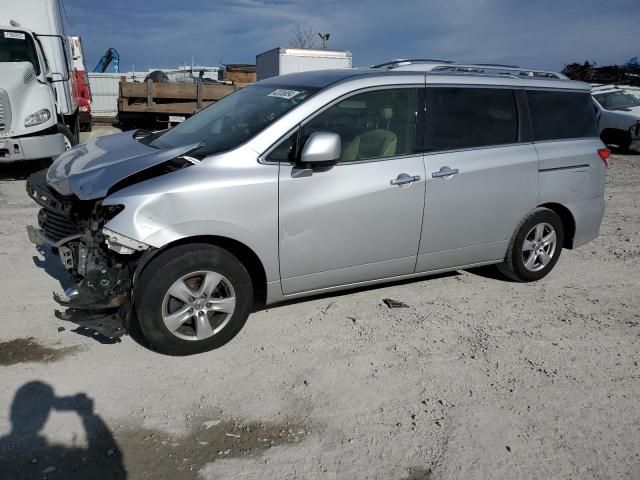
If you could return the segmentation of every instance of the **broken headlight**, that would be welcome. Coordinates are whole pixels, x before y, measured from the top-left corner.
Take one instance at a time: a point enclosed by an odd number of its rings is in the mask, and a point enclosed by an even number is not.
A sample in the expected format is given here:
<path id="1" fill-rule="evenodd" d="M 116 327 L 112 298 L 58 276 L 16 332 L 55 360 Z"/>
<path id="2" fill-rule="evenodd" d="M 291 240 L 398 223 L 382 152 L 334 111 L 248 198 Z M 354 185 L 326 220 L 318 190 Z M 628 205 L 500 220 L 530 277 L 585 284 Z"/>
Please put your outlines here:
<path id="1" fill-rule="evenodd" d="M 138 251 L 143 251 L 149 248 L 149 245 L 135 240 L 103 227 L 102 232 L 105 238 L 105 243 L 109 249 L 119 254 L 130 255 Z"/>
<path id="2" fill-rule="evenodd" d="M 125 209 L 124 205 L 120 204 L 114 205 L 101 205 L 99 209 L 98 215 L 101 217 L 99 218 L 105 222 L 105 223 L 114 218 L 119 213 Z"/>

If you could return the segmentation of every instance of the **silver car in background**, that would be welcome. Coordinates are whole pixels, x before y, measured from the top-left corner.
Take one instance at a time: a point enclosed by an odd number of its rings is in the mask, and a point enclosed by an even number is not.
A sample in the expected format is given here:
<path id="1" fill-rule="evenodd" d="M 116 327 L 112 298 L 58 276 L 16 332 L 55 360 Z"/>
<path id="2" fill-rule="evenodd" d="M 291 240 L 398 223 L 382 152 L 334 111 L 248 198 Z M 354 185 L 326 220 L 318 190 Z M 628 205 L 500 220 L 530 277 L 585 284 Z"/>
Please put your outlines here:
<path id="1" fill-rule="evenodd" d="M 627 90 L 616 86 L 597 86 L 592 88 L 592 93 L 597 114 L 601 139 L 608 146 L 618 149 L 623 152 L 632 151 L 640 152 L 640 99 Z"/>
<path id="2" fill-rule="evenodd" d="M 27 183 L 28 192 L 42 207 L 38 228 L 28 228 L 32 242 L 53 247 L 77 284 L 57 301 L 69 309 L 60 316 L 113 336 L 137 324 L 148 341 L 160 352 L 176 355 L 194 354 L 222 346 L 237 334 L 252 311 L 263 306 L 298 297 L 494 263 L 510 280 L 535 281 L 551 272 L 563 248 L 575 248 L 597 237 L 604 211 L 604 186 L 609 153 L 598 137 L 595 114 L 588 85 L 561 79 L 466 73 L 344 69 L 301 73 L 272 78 L 245 88 L 211 106 L 171 130 L 161 132 L 135 131 L 94 139 L 65 153 L 45 172 L 34 174 Z"/>

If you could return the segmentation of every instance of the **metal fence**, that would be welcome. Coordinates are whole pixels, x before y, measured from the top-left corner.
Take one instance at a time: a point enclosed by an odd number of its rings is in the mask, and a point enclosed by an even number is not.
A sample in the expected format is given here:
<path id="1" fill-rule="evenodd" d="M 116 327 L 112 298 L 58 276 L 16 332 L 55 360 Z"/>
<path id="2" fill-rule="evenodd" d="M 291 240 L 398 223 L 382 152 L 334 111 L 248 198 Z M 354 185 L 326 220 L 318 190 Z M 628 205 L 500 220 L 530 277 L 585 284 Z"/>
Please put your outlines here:
<path id="1" fill-rule="evenodd" d="M 88 75 L 92 98 L 91 103 L 92 115 L 95 117 L 116 117 L 118 110 L 119 84 L 121 77 L 126 77 L 128 81 L 143 81 L 150 72 L 139 72 L 101 73 L 88 72 Z M 184 67 L 177 69 L 161 69 L 171 81 L 184 82 L 198 75 L 202 70 L 204 78 L 217 80 L 219 67 L 205 67 L 197 66 L 192 69 Z"/>
<path id="2" fill-rule="evenodd" d="M 121 76 L 126 76 L 128 81 L 136 80 L 141 82 L 149 72 L 95 73 L 91 71 L 88 75 L 91 92 L 91 104 L 92 116 L 97 117 L 116 117 L 118 110 L 119 84 Z"/>

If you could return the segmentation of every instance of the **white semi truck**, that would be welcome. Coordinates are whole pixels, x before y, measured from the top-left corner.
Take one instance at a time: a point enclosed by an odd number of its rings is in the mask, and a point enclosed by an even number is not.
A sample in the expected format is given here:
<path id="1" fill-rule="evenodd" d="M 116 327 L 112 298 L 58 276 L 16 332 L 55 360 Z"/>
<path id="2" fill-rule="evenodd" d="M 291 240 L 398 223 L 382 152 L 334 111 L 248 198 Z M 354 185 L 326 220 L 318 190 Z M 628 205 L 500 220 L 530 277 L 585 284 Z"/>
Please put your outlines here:
<path id="1" fill-rule="evenodd" d="M 72 68 L 69 40 L 59 0 L 1 0 L 0 5 L 0 163 L 34 159 L 53 158 L 78 143 L 79 129 L 79 99 Z"/>

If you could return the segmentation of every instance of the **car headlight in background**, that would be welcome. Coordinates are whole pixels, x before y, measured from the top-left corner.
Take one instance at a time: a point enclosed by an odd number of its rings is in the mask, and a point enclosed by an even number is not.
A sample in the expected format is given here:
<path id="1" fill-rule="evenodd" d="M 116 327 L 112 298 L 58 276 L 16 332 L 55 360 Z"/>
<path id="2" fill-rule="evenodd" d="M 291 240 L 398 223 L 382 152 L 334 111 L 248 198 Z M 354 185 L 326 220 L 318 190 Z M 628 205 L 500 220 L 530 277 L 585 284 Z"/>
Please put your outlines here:
<path id="1" fill-rule="evenodd" d="M 25 124 L 24 122 L 25 127 L 29 127 L 41 124 L 47 121 L 51 118 L 51 112 L 47 109 L 42 109 L 30 115 L 25 118 Z"/>

